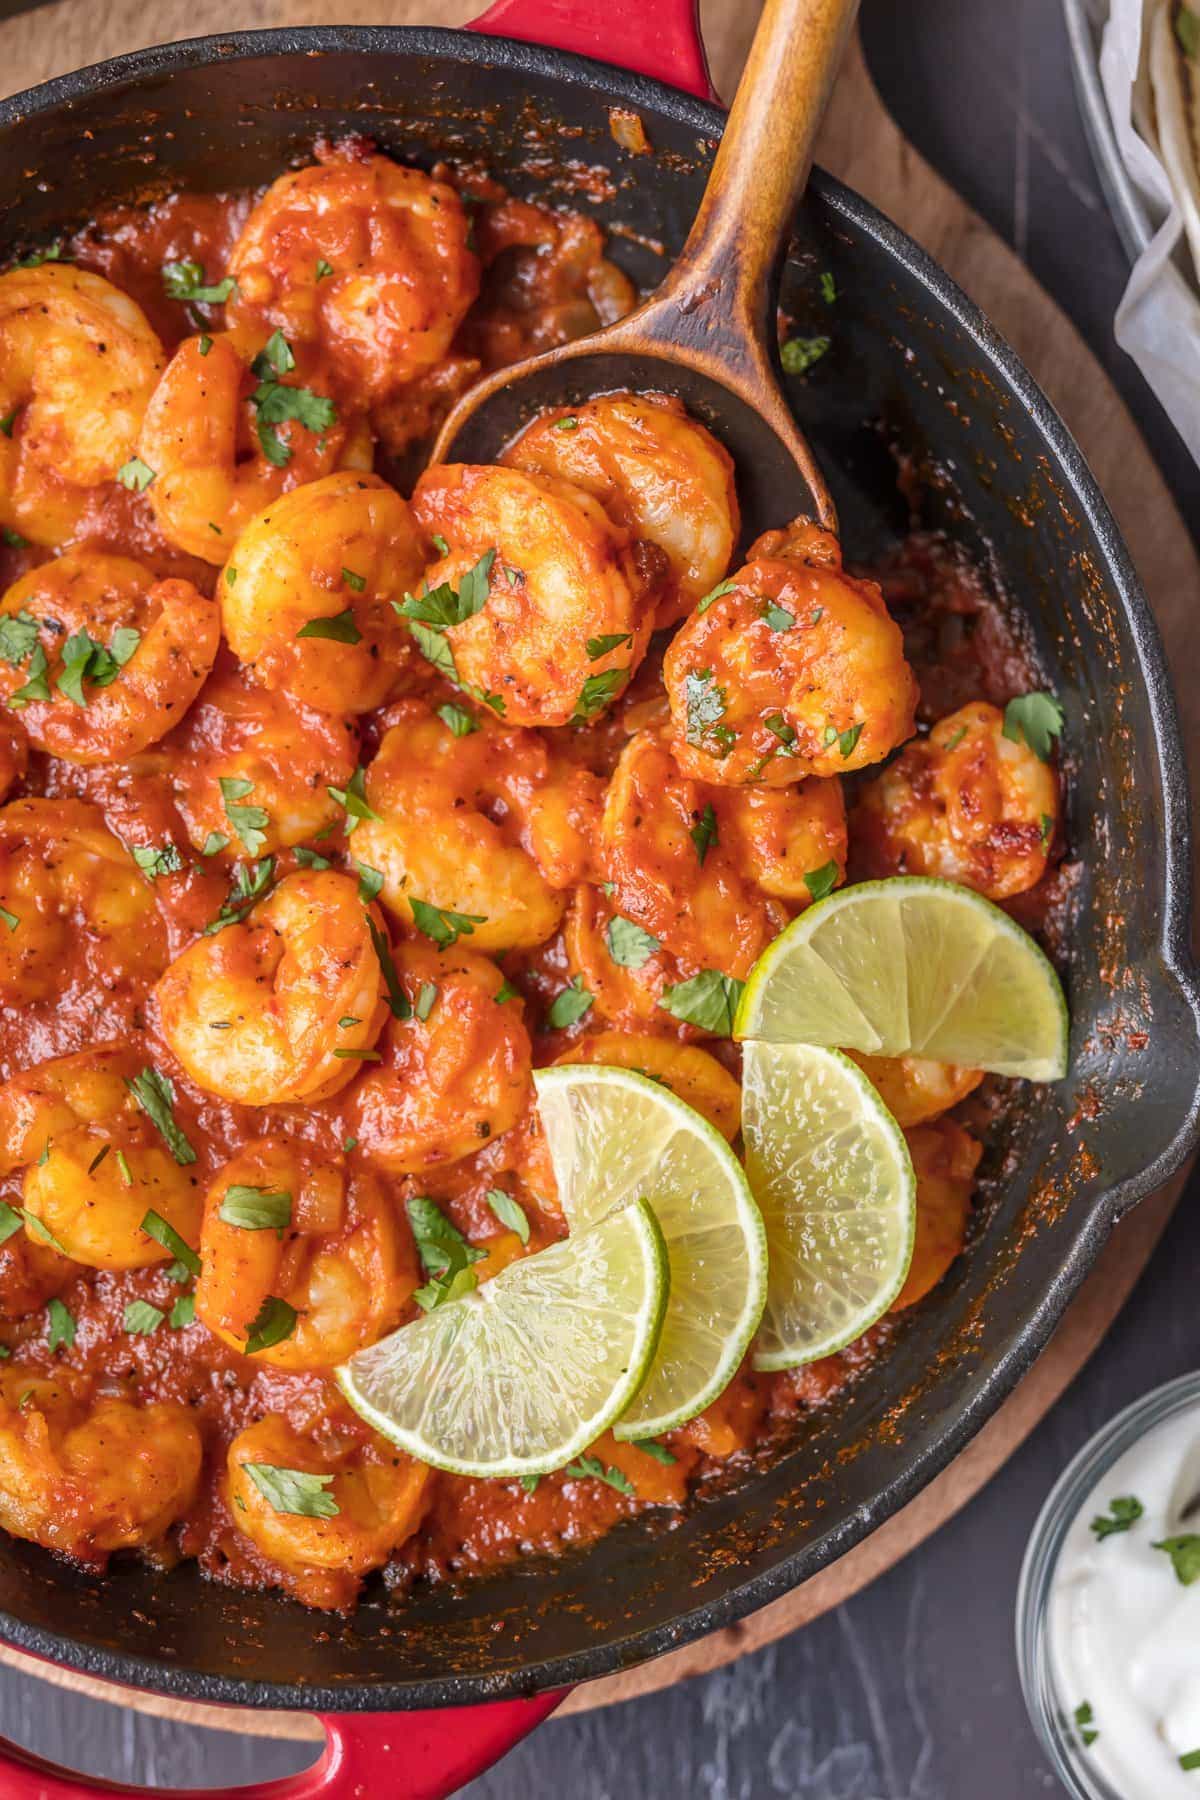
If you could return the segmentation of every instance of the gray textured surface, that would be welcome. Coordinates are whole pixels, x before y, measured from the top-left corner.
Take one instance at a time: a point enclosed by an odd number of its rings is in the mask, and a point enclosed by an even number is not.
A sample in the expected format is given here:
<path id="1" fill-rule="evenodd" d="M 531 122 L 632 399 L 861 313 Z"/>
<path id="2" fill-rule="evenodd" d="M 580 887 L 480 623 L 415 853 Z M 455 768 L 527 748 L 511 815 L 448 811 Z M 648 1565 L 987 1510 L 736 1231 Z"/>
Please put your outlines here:
<path id="1" fill-rule="evenodd" d="M 1200 1348 L 1193 1272 L 1200 1260 L 1200 1184 L 1194 1183 L 1146 1276 L 1099 1354 L 1039 1430 L 988 1489 L 930 1543 L 830 1618 L 730 1669 L 621 1708 L 549 1724 L 470 1790 L 471 1800 L 773 1800 L 1017 1800 L 1057 1791 L 1024 1718 L 1012 1654 L 1012 1604 L 1017 1568 L 1030 1525 L 1058 1469 L 1101 1422 L 1138 1393 L 1195 1365 Z M 1127 396 L 1189 519 L 1200 523 L 1200 476 L 1111 339 L 1110 320 L 1125 274 L 1123 254 L 1103 206 L 1075 111 L 1063 29 L 1054 0 L 863 0 L 868 54 L 883 94 L 914 141 L 959 190 L 1011 241 L 1078 323 Z M 305 1748 L 170 1726 L 5 1673 L 0 1674 L 0 1731 L 94 1773 L 165 1788 L 236 1783 L 286 1774 L 308 1759 Z"/>

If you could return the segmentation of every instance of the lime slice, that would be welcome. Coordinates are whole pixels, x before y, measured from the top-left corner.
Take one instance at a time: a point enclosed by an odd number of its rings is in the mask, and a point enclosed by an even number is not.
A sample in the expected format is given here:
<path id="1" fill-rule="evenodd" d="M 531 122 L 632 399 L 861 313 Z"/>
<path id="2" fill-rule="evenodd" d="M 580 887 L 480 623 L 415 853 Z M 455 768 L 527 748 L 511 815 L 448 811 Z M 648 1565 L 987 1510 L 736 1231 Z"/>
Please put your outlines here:
<path id="1" fill-rule="evenodd" d="M 561 1065 L 534 1072 L 539 1111 L 564 1211 L 573 1230 L 618 1212 L 638 1199 L 649 1200 L 663 1232 L 670 1264 L 670 1297 L 658 1351 L 648 1379 L 615 1430 L 622 1440 L 655 1436 L 677 1427 L 705 1408 L 729 1384 L 759 1323 L 766 1297 L 767 1255 L 763 1224 L 742 1169 L 718 1131 L 667 1088 L 627 1069 L 601 1066 Z"/>
<path id="2" fill-rule="evenodd" d="M 625 1410 L 646 1377 L 656 1350 L 667 1302 L 670 1275 L 662 1236 L 650 1206 L 639 1203 L 514 1264 L 461 1299 L 444 1303 L 341 1365 L 335 1374 L 346 1399 L 373 1427 L 420 1461 L 463 1475 L 490 1477 L 548 1473 L 580 1456 Z"/>
<path id="3" fill-rule="evenodd" d="M 743 1126 L 747 1174 L 766 1226 L 770 1271 L 767 1305 L 754 1356 L 755 1369 L 785 1369 L 832 1353 L 860 1335 L 893 1303 L 902 1286 L 911 1260 L 915 1231 L 916 1181 L 904 1136 L 864 1073 L 840 1052 L 804 1045 L 751 1042 L 745 1048 L 743 1071 Z"/>
<path id="4" fill-rule="evenodd" d="M 1068 1016 L 1060 981 L 1036 942 L 1000 909 L 966 887 L 933 879 L 904 877 L 846 887 L 803 913 L 770 945 L 753 970 L 734 1021 L 736 1038 L 831 1046 L 891 1057 L 904 1054 L 1034 1080 L 1057 1080 L 1067 1072 Z"/>

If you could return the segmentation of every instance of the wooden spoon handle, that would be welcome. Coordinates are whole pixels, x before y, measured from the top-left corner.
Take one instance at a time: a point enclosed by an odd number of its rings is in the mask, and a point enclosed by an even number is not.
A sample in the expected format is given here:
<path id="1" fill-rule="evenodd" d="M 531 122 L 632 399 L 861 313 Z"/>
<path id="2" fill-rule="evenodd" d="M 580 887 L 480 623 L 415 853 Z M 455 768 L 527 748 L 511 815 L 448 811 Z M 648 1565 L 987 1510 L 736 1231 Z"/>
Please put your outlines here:
<path id="1" fill-rule="evenodd" d="M 765 339 L 771 272 L 784 234 L 792 218 L 810 169 L 814 142 L 857 12 L 858 0 L 766 0 L 700 209 L 679 260 L 650 305 L 667 298 L 685 315 L 720 290 L 722 311 L 734 314 L 743 333 Z"/>

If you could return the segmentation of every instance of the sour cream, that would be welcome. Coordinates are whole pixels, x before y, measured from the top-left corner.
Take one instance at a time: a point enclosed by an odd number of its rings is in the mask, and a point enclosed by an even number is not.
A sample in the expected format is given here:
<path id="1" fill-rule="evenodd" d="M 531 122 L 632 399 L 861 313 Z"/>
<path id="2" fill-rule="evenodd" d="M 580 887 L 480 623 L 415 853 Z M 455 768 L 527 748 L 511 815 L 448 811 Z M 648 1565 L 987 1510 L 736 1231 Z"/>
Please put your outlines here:
<path id="1" fill-rule="evenodd" d="M 1088 1496 L 1064 1538 L 1050 1587 L 1047 1617 L 1047 1641 L 1055 1689 L 1086 1760 L 1124 1800 L 1200 1800 L 1200 1405 L 1159 1423 L 1115 1462 Z M 1165 1539 L 1196 1538 L 1173 1555 L 1153 1546 Z M 1183 1573 L 1198 1572 L 1189 1585 L 1176 1573 L 1176 1559 Z M 1195 1756 L 1194 1770 L 1181 1765 Z"/>

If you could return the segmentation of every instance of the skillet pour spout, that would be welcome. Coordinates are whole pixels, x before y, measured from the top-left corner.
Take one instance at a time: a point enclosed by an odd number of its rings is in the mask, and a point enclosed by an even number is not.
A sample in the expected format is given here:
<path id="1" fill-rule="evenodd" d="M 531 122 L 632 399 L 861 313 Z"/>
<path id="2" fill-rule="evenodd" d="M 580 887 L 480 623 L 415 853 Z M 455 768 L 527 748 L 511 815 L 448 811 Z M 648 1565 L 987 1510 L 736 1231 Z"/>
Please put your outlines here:
<path id="1" fill-rule="evenodd" d="M 827 476 L 850 558 L 872 558 L 906 525 L 888 444 L 919 465 L 950 446 L 956 485 L 929 489 L 926 524 L 946 530 L 977 562 L 1009 572 L 1020 600 L 1009 603 L 1067 717 L 1070 837 L 1079 865 L 1059 953 L 1074 1017 L 1073 1066 L 1066 1082 L 1026 1093 L 1009 1110 L 975 1239 L 942 1288 L 896 1327 L 887 1358 L 829 1409 L 806 1411 L 779 1453 L 716 1484 L 670 1529 L 645 1517 L 552 1564 L 525 1563 L 484 1585 L 416 1588 L 396 1607 L 379 1591 L 339 1628 L 271 1594 L 236 1594 L 205 1582 L 192 1564 L 165 1575 L 129 1565 L 100 1580 L 17 1540 L 0 1539 L 0 1638 L 93 1675 L 202 1701 L 349 1712 L 434 1708 L 543 1692 L 625 1667 L 735 1620 L 812 1575 L 906 1502 L 952 1458 L 1034 1360 L 1119 1215 L 1178 1166 L 1196 1141 L 1200 999 L 1186 941 L 1190 901 L 1185 765 L 1161 644 L 1117 528 L 1067 431 L 1012 352 L 939 268 L 864 201 L 816 169 L 801 207 L 779 297 L 801 332 L 828 329 L 832 345 L 810 380 L 788 380 L 788 402 Z M 0 105 L 4 248 L 9 252 L 81 224 L 100 206 L 191 186 L 215 192 L 266 183 L 323 137 L 363 131 L 406 161 L 480 160 L 519 196 L 558 198 L 587 164 L 595 213 L 634 282 L 649 291 L 686 239 L 723 122 L 717 107 L 647 78 L 561 52 L 436 29 L 318 28 L 232 34 L 152 49 L 59 80 Z M 624 151 L 610 132 L 610 109 L 638 114 L 652 151 Z M 818 297 L 820 273 L 831 274 L 839 299 L 832 329 Z"/>

